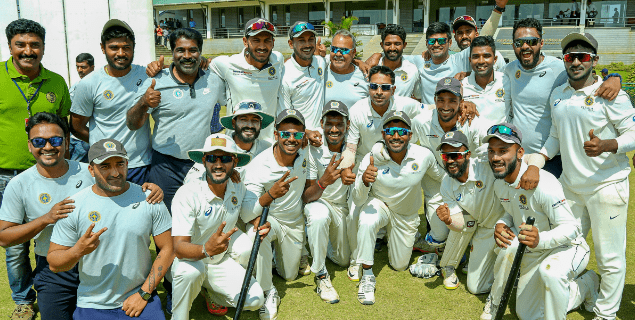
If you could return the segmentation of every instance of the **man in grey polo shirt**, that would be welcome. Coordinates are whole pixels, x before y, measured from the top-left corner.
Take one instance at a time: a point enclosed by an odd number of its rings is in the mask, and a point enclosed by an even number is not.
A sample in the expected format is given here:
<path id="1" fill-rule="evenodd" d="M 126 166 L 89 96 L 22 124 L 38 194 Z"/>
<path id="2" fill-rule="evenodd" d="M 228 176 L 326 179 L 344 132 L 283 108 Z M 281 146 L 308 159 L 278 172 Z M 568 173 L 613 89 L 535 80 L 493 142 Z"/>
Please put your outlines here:
<path id="1" fill-rule="evenodd" d="M 339 30 L 333 36 L 331 45 L 330 62 L 327 77 L 325 95 L 325 101 L 329 101 L 334 100 L 343 102 L 346 105 L 351 107 L 358 101 L 369 96 L 367 83 L 364 74 L 353 62 L 356 52 L 356 40 L 353 34 L 346 30 Z"/>

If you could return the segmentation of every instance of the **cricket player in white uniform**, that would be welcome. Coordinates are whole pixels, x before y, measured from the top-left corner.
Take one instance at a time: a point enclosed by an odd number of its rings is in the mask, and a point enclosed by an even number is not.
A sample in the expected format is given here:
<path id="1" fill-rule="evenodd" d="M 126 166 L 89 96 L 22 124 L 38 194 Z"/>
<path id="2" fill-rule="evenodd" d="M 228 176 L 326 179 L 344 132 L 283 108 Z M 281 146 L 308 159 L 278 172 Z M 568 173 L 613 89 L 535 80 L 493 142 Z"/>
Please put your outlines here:
<path id="1" fill-rule="evenodd" d="M 600 287 L 600 295 L 593 311 L 598 316 L 594 319 L 614 319 L 620 306 L 626 273 L 626 227 L 629 192 L 628 176 L 630 172 L 629 160 L 625 153 L 635 149 L 635 111 L 627 94 L 622 90 L 613 102 L 594 95 L 602 84 L 602 80 L 591 73 L 599 59 L 597 55 L 598 42 L 589 34 L 572 33 L 563 39 L 562 46 L 566 71 L 569 79 L 565 84 L 555 89 L 550 100 L 552 111 L 552 125 L 550 135 L 540 152 L 544 157 L 537 160 L 550 159 L 560 152 L 563 162 L 570 164 L 563 167 L 563 174 L 560 179 L 568 202 L 577 221 L 581 224 L 584 238 L 592 230 L 595 255 L 602 280 Z M 537 171 L 537 167 L 530 167 L 529 171 Z"/>
<path id="2" fill-rule="evenodd" d="M 357 260 L 363 267 L 358 293 L 358 300 L 365 305 L 375 304 L 375 277 L 372 270 L 374 262 L 374 251 L 376 236 L 380 228 L 387 227 L 389 264 L 397 271 L 403 271 L 408 267 L 416 232 L 420 221 L 418 211 L 422 204 L 421 181 L 426 173 L 440 182 L 444 174 L 437 164 L 432 152 L 420 146 L 409 143 L 412 135 L 410 119 L 404 111 L 390 111 L 382 123 L 384 130 L 382 135 L 390 158 L 386 161 L 375 161 L 371 153 L 367 154 L 360 164 L 353 191 L 353 201 L 360 209 L 357 238 L 359 250 Z"/>
<path id="3" fill-rule="evenodd" d="M 268 221 L 271 225 L 271 231 L 261 244 L 256 266 L 256 278 L 265 292 L 266 300 L 260 311 L 260 319 L 276 319 L 280 299 L 272 281 L 272 261 L 273 257 L 272 244 L 275 251 L 275 261 L 278 274 L 288 281 L 297 278 L 305 235 L 302 197 L 308 172 L 306 154 L 306 150 L 301 149 L 305 136 L 304 118 L 298 110 L 284 110 L 277 116 L 275 135 L 277 142 L 270 148 L 259 154 L 245 169 L 245 183 L 247 191 L 241 210 L 241 217 L 247 223 L 251 221 L 259 221 L 263 207 L 270 206 Z M 249 229 L 248 234 L 253 238 L 256 233 Z"/>
<path id="4" fill-rule="evenodd" d="M 456 17 L 452 24 L 452 29 L 454 33 L 454 39 L 461 52 L 471 47 L 471 43 L 479 36 L 479 32 L 474 17 L 467 15 Z M 492 28 L 493 26 L 493 31 L 488 31 L 486 27 L 482 27 L 485 31 L 483 32 L 484 36 L 490 35 L 493 36 L 498 26 L 498 22 L 502 14 L 505 10 L 504 8 L 508 0 L 498 0 L 496 5 L 487 23 L 491 23 Z M 497 71 L 502 71 L 506 64 L 504 58 L 500 52 L 494 50 L 494 54 L 497 59 L 496 60 L 493 69 Z M 502 7 L 497 5 L 501 1 Z"/>
<path id="5" fill-rule="evenodd" d="M 419 84 L 419 72 L 416 66 L 411 62 L 403 59 L 403 51 L 407 44 L 406 39 L 406 33 L 403 27 L 399 25 L 388 25 L 383 30 L 381 36 L 382 41 L 380 45 L 383 51 L 383 55 L 378 64 L 384 66 L 389 67 L 395 74 L 395 89 L 394 96 L 412 97 L 415 89 Z"/>
<path id="6" fill-rule="evenodd" d="M 495 263 L 495 280 L 481 319 L 489 319 L 496 313 L 519 243 L 527 245 L 520 268 L 516 301 L 516 313 L 520 319 L 566 319 L 567 312 L 582 305 L 589 311 L 596 302 L 599 283 L 597 274 L 593 271 L 584 272 L 590 256 L 590 249 L 582 235 L 581 226 L 571 211 L 561 185 L 553 175 L 540 169 L 540 180 L 535 190 L 525 190 L 518 188 L 521 177 L 529 166 L 523 162 L 522 134 L 514 125 L 503 123 L 490 127 L 483 142 L 489 142 L 488 149 L 489 162 L 494 175 L 498 179 L 494 185 L 495 196 L 498 197 L 506 212 L 504 216 L 497 222 L 495 229 L 495 238 L 497 245 L 501 248 Z M 533 227 L 524 223 L 530 216 L 536 218 Z"/>
<path id="7" fill-rule="evenodd" d="M 176 257 L 172 266 L 173 286 L 173 319 L 188 319 L 191 306 L 202 286 L 206 287 L 212 302 L 208 301 L 208 305 L 212 303 L 224 306 L 224 313 L 228 312 L 226 306 L 236 307 L 242 284 L 239 280 L 244 278 L 248 259 L 239 259 L 250 255 L 251 241 L 247 235 L 235 228 L 246 192 L 244 182 L 234 183 L 229 181 L 234 167 L 246 165 L 252 158 L 247 154 L 240 152 L 233 139 L 223 134 L 214 134 L 207 138 L 203 148 L 187 151 L 191 159 L 205 166 L 206 181 L 195 179 L 179 188 L 174 198 L 172 209 L 173 233 Z M 252 277 L 245 302 L 245 310 L 258 310 L 264 303 L 264 294 L 259 284 Z M 266 235 L 269 229 L 269 225 L 263 225 L 260 231 L 260 235 Z M 225 315 L 222 311 L 214 315 Z"/>

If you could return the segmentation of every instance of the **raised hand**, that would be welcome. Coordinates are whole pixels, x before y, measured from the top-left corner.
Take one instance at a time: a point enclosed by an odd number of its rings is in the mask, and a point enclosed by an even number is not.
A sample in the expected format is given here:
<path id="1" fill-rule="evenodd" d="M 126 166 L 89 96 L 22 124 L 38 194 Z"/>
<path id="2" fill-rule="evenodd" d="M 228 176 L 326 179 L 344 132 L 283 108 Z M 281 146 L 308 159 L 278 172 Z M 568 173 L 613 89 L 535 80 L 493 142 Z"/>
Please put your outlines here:
<path id="1" fill-rule="evenodd" d="M 318 37 L 316 45 L 315 55 L 319 55 L 323 57 L 327 56 L 326 55 L 326 49 L 325 45 L 321 43 L 321 37 Z"/>
<path id="2" fill-rule="evenodd" d="M 44 221 L 48 224 L 55 224 L 59 220 L 67 217 L 69 212 L 70 214 L 75 207 L 75 206 L 70 203 L 74 203 L 74 200 L 66 198 L 60 202 L 54 205 L 50 210 L 50 211 L 43 216 Z"/>
<path id="3" fill-rule="evenodd" d="M 100 242 L 99 238 L 108 228 L 105 227 L 95 233 L 92 232 L 94 227 L 95 227 L 95 223 L 92 223 L 87 230 L 79 239 L 75 246 L 79 251 L 79 255 L 83 256 L 91 253 L 99 246 Z"/>
<path id="4" fill-rule="evenodd" d="M 268 191 L 270 195 L 273 199 L 277 199 L 284 196 L 288 192 L 290 188 L 290 184 L 298 178 L 297 176 L 285 181 L 286 178 L 290 175 L 290 171 L 288 171 L 276 182 L 275 182 L 273 186 Z"/>
<path id="5" fill-rule="evenodd" d="M 342 160 L 342 158 L 336 161 L 336 155 L 334 154 L 331 159 L 329 164 L 326 168 L 324 174 L 319 178 L 319 182 L 321 186 L 325 188 L 330 185 L 334 183 L 338 180 L 341 176 L 342 169 L 337 169 L 337 168 Z"/>
<path id="6" fill-rule="evenodd" d="M 378 173 L 378 168 L 374 166 L 374 160 L 373 156 L 370 156 L 370 163 L 363 174 L 362 179 L 362 180 L 367 188 L 370 184 L 375 182 L 376 181 L 376 177 Z"/>
<path id="7" fill-rule="evenodd" d="M 148 203 L 153 204 L 159 203 L 162 201 L 164 197 L 164 193 L 162 189 L 157 185 L 153 183 L 145 182 L 142 186 L 142 191 L 145 192 L 146 190 L 150 190 L 152 192 L 147 196 L 146 200 Z"/>
<path id="8" fill-rule="evenodd" d="M 164 57 L 165 56 L 161 55 L 158 61 L 153 61 L 148 64 L 146 70 L 146 74 L 151 78 L 157 75 L 162 69 L 170 67 L 168 66 L 170 65 L 166 66 L 164 63 Z"/>
<path id="9" fill-rule="evenodd" d="M 205 251 L 209 254 L 207 255 L 213 256 L 221 253 L 226 251 L 228 247 L 229 242 L 231 235 L 235 233 L 238 229 L 236 227 L 226 233 L 223 232 L 224 227 L 226 226 L 226 222 L 222 222 L 217 230 L 208 240 L 204 245 Z"/>
<path id="10" fill-rule="evenodd" d="M 462 101 L 460 107 L 459 113 L 459 117 L 458 121 L 459 121 L 461 125 L 464 125 L 466 120 L 470 121 L 469 122 L 468 125 L 471 125 L 472 121 L 476 116 L 480 116 L 475 104 L 472 102 L 466 101 Z"/>
<path id="11" fill-rule="evenodd" d="M 444 203 L 438 207 L 436 211 L 437 215 L 441 221 L 445 223 L 446 225 L 450 225 L 452 223 L 452 219 L 450 213 L 449 206 L 445 203 Z"/>
<path id="12" fill-rule="evenodd" d="M 148 89 L 147 88 L 146 92 L 143 97 L 144 101 L 145 104 L 151 108 L 156 108 L 159 104 L 161 101 L 161 94 L 159 91 L 155 90 L 156 80 L 152 78 L 152 83 Z"/>
<path id="13" fill-rule="evenodd" d="M 307 130 L 309 129 L 305 130 L 306 134 L 306 136 L 310 144 L 315 147 L 320 147 L 322 144 L 322 136 L 320 132 L 316 130 Z"/>

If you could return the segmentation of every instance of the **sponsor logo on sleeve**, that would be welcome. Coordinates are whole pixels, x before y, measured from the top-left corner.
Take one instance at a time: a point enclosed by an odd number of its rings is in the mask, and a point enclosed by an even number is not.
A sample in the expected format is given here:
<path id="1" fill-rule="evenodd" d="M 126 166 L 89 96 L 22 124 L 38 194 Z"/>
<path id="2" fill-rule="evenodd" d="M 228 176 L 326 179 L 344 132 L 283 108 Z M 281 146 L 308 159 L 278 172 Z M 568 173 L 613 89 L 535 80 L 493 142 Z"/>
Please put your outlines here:
<path id="1" fill-rule="evenodd" d="M 561 206 L 565 204 L 566 203 L 566 199 L 563 199 L 556 202 L 557 203 L 552 204 L 552 208 L 556 208 Z"/>

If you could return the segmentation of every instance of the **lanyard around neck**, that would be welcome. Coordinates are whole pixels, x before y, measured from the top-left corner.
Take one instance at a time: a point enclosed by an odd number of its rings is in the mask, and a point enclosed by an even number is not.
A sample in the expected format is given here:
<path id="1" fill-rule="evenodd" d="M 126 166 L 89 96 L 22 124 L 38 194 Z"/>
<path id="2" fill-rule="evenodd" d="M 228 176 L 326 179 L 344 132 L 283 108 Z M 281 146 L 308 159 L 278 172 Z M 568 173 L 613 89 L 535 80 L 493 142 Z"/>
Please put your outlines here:
<path id="1" fill-rule="evenodd" d="M 37 89 L 33 95 L 28 100 L 27 98 L 23 91 L 19 86 L 16 80 L 12 78 L 12 80 L 17 88 L 18 88 L 23 97 L 27 104 L 27 112 L 28 110 L 29 119 L 32 115 L 31 108 L 31 103 L 32 101 L 37 95 L 44 82 L 43 78 Z M 8 61 L 9 60 L 5 61 L 5 69 L 8 75 L 9 75 L 8 68 Z"/>

